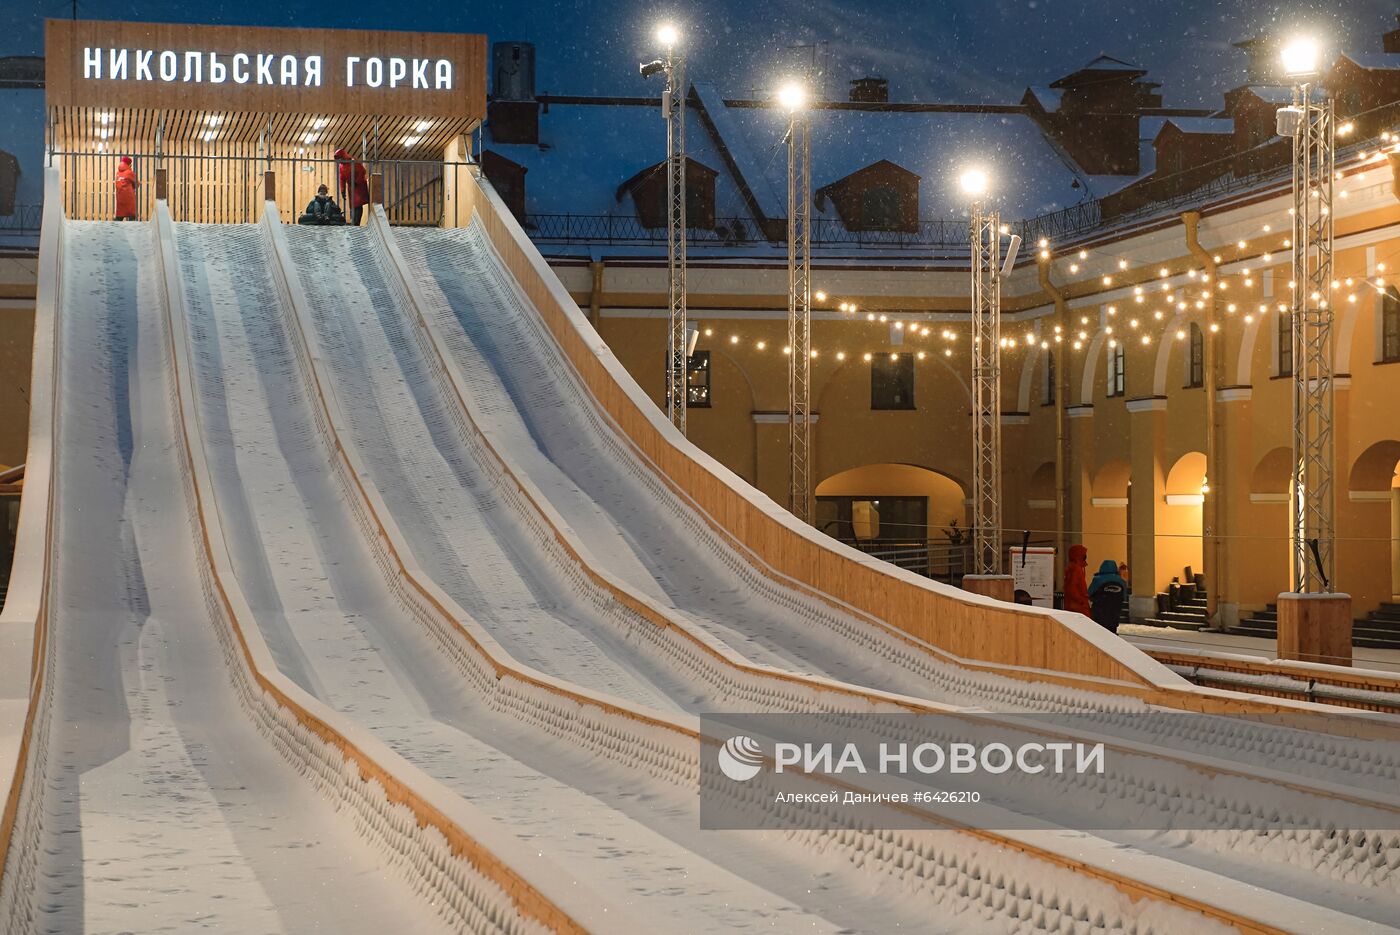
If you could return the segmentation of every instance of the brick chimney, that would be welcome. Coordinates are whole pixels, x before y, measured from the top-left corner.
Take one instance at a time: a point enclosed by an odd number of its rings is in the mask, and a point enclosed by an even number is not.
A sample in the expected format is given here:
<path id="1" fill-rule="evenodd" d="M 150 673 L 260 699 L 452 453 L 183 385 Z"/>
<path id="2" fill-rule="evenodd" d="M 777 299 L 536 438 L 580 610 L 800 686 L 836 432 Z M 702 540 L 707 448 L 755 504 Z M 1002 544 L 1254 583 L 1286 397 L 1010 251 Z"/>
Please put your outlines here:
<path id="1" fill-rule="evenodd" d="M 495 42 L 492 47 L 492 91 L 487 110 L 487 126 L 493 142 L 501 144 L 539 144 L 539 104 L 535 97 L 534 83 L 535 73 L 535 51 L 532 43 L 512 41 Z"/>
<path id="2" fill-rule="evenodd" d="M 1162 100 L 1156 83 L 1141 80 L 1146 74 L 1146 69 L 1106 56 L 1100 56 L 1083 67 L 1051 84 L 1051 92 L 1059 92 L 1058 106 L 1051 110 L 1042 104 L 1031 108 L 1032 115 L 1087 174 L 1134 175 L 1139 173 L 1139 122 L 1142 109 L 1160 107 Z M 1044 100 L 1047 96 L 1028 92 L 1027 99 Z"/>
<path id="3" fill-rule="evenodd" d="M 864 103 L 886 103 L 889 99 L 889 84 L 886 78 L 875 76 L 869 76 L 856 79 L 850 81 L 849 101 Z"/>

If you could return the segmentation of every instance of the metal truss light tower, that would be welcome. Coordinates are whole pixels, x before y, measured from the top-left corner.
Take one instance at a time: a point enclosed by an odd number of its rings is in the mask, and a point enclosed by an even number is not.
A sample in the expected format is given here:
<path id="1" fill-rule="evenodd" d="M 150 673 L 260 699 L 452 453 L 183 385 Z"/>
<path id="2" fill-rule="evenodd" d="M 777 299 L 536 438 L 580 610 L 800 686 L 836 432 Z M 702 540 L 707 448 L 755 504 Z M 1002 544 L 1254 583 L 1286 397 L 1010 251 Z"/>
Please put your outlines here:
<path id="1" fill-rule="evenodd" d="M 675 27 L 667 25 L 658 30 L 657 37 L 666 50 L 664 59 L 640 66 L 643 77 L 662 73 L 667 81 L 661 102 L 667 130 L 667 168 L 669 316 L 667 350 L 667 407 L 669 419 L 684 436 L 686 429 L 688 367 L 689 351 L 687 329 L 686 271 L 687 255 L 685 112 L 687 91 L 684 73 L 684 58 L 678 47 L 679 34 Z"/>
<path id="2" fill-rule="evenodd" d="M 1334 392 L 1331 287 L 1333 275 L 1333 198 L 1335 163 L 1335 134 L 1333 101 L 1314 99 L 1318 70 L 1316 45 L 1305 41 L 1292 44 L 1284 52 L 1285 71 L 1294 82 L 1293 104 L 1278 111 L 1278 131 L 1293 140 L 1293 195 L 1291 332 L 1293 375 L 1293 482 L 1290 500 L 1291 588 L 1299 594 L 1332 592 L 1335 578 Z"/>
<path id="3" fill-rule="evenodd" d="M 789 112 L 788 141 L 788 305 L 789 473 L 788 508 L 797 518 L 809 524 L 813 519 L 811 473 L 811 295 L 810 260 L 811 142 L 806 90 L 801 84 L 791 83 L 779 90 L 779 104 Z"/>
<path id="4" fill-rule="evenodd" d="M 973 416 L 973 573 L 980 576 L 1001 575 L 1001 435 L 1000 362 L 1001 270 L 999 217 L 995 211 L 987 211 L 983 199 L 988 183 L 986 173 L 976 169 L 965 171 L 960 180 L 965 193 L 975 197 L 970 214 L 969 230 L 971 265 Z"/>
<path id="5" fill-rule="evenodd" d="M 1294 81 L 1293 104 L 1278 110 L 1278 133 L 1293 140 L 1293 220 L 1292 233 L 1293 289 L 1290 326 L 1293 360 L 1293 476 L 1290 497 L 1290 591 L 1278 595 L 1278 656 L 1283 659 L 1349 665 L 1352 657 L 1352 608 L 1350 596 L 1335 590 L 1334 392 L 1331 287 L 1333 272 L 1333 199 L 1335 164 L 1335 126 L 1332 100 L 1314 98 L 1320 58 L 1316 42 L 1305 39 L 1290 43 L 1283 51 L 1284 72 Z"/>

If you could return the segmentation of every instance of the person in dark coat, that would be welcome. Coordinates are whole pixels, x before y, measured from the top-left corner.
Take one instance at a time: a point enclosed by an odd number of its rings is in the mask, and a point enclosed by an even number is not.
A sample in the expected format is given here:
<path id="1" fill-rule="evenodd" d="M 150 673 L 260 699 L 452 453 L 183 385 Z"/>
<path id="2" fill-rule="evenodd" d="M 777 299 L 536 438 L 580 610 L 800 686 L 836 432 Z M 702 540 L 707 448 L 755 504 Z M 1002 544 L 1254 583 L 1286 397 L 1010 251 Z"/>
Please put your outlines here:
<path id="1" fill-rule="evenodd" d="M 370 201 L 370 193 L 367 173 L 364 164 L 352 160 L 344 147 L 335 151 L 334 156 L 338 163 L 339 192 L 342 202 L 349 207 L 351 223 L 357 227 L 361 224 L 364 208 Z"/>
<path id="2" fill-rule="evenodd" d="M 1091 608 L 1085 582 L 1085 575 L 1087 568 L 1087 549 L 1080 543 L 1069 548 L 1069 561 L 1065 568 L 1063 587 L 1063 609 L 1091 617 Z"/>
<path id="3" fill-rule="evenodd" d="M 115 181 L 116 195 L 116 205 L 114 219 L 118 221 L 136 221 L 136 190 L 141 184 L 135 175 L 131 157 L 124 155 L 120 159 Z"/>
<path id="4" fill-rule="evenodd" d="M 1128 593 L 1128 584 L 1119 573 L 1117 563 L 1112 560 L 1105 560 L 1089 584 L 1088 593 L 1092 608 L 1092 617 L 1100 625 L 1112 632 L 1116 633 L 1120 619 L 1122 607 Z"/>
<path id="5" fill-rule="evenodd" d="M 327 185 L 321 184 L 317 193 L 308 205 L 305 212 L 299 219 L 298 224 L 323 226 L 330 225 L 342 225 L 346 222 L 344 215 L 334 199 L 330 197 Z"/>

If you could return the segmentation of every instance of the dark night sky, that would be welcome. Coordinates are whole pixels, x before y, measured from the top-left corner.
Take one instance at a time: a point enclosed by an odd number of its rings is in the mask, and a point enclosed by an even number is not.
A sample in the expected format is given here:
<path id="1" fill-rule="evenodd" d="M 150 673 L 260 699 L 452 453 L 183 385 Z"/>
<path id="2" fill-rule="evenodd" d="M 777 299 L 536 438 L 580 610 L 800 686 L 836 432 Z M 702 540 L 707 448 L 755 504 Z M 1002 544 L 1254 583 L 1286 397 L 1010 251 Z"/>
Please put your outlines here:
<path id="1" fill-rule="evenodd" d="M 844 79 L 874 72 L 891 78 L 893 99 L 1015 102 L 1026 85 L 1047 83 L 1102 52 L 1142 64 L 1162 83 L 1167 104 L 1220 104 L 1219 92 L 1242 82 L 1243 57 L 1228 44 L 1268 28 L 1286 29 L 1299 22 L 1316 23 L 1335 49 L 1379 50 L 1379 34 L 1395 25 L 1392 0 L 1345 0 L 1321 3 L 1230 0 L 1129 0 L 1076 3 L 1063 0 L 708 0 L 679 4 L 561 0 L 413 0 L 409 2 L 333 3 L 310 0 L 209 0 L 130 0 L 120 5 L 78 3 L 81 17 L 280 26 L 354 27 L 483 32 L 493 39 L 525 39 L 538 44 L 538 90 L 560 93 L 639 93 L 645 86 L 635 72 L 637 61 L 655 51 L 650 39 L 654 24 L 671 12 L 686 29 L 693 76 L 712 81 L 731 95 L 773 86 L 794 43 L 828 42 L 832 96 L 844 96 Z M 8 0 L 7 13 L 17 8 L 18 28 L 0 39 L 0 54 L 41 53 L 43 18 L 70 15 L 66 0 Z"/>

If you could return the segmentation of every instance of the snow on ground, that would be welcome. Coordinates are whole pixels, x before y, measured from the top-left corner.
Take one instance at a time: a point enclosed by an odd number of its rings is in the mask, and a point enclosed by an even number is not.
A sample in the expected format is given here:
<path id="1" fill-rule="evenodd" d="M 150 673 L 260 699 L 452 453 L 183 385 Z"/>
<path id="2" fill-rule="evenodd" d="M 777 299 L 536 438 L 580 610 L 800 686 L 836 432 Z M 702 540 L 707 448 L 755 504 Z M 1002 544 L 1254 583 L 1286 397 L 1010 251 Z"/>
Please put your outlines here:
<path id="1" fill-rule="evenodd" d="M 52 634 L 57 663 L 48 774 L 43 781 L 44 819 L 38 882 L 30 897 L 38 930 L 54 932 L 183 932 L 206 930 L 249 932 L 391 932 L 408 913 L 425 914 L 408 889 L 259 734 L 236 699 L 200 592 L 170 403 L 171 375 L 150 226 L 68 223 L 64 264 L 57 525 Z"/>
<path id="2" fill-rule="evenodd" d="M 251 542 L 230 542 L 240 583 L 265 629 L 292 637 L 298 645 L 280 658 L 304 660 L 303 678 L 325 701 L 359 721 L 400 753 L 577 876 L 578 884 L 609 894 L 659 931 L 832 931 L 869 925 L 885 931 L 918 924 L 945 931 L 960 930 L 953 920 L 912 901 L 874 906 L 860 896 L 870 886 L 861 875 L 839 875 L 840 855 L 806 855 L 699 832 L 696 796 L 630 770 L 604 766 L 567 744 L 551 743 L 508 717 L 485 710 L 456 669 L 390 595 L 344 503 L 311 407 L 313 398 L 292 361 L 286 314 L 264 283 L 271 258 L 256 227 L 176 225 L 182 266 L 204 270 L 185 281 L 201 414 L 221 518 Z M 289 231 L 317 238 L 302 281 L 314 300 L 364 333 L 379 315 L 372 302 L 385 299 L 372 280 L 379 273 L 359 255 L 367 230 Z M 557 608 L 521 604 L 518 582 L 506 581 L 495 615 L 497 632 L 516 624 L 539 644 L 532 651 L 549 659 L 572 651 L 582 638 L 542 619 Z M 416 410 L 401 402 L 397 408 L 374 409 L 379 447 L 393 447 L 392 423 L 416 418 Z M 400 477 L 422 499 L 458 480 L 450 473 L 421 477 L 409 470 Z M 359 360 L 385 389 L 399 381 L 387 359 Z M 491 532 L 485 529 L 460 559 L 476 572 L 476 551 L 490 558 Z M 443 526 L 469 521 L 467 515 L 441 517 Z M 546 642 L 555 630 L 568 639 L 560 645 Z M 489 603 L 496 595 L 487 585 L 478 598 Z"/>
<path id="3" fill-rule="evenodd" d="M 1211 652 L 1224 652 L 1256 656 L 1265 661 L 1278 659 L 1276 639 L 1245 636 L 1220 632 L 1187 631 L 1161 627 L 1132 624 L 1120 627 L 1118 632 L 1132 643 L 1144 649 L 1154 648 Z M 1353 667 L 1400 673 L 1400 650 L 1392 650 L 1358 647 L 1353 649 Z"/>

